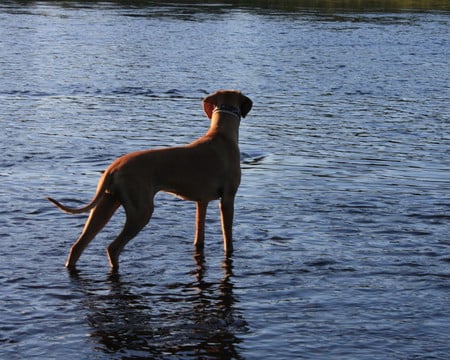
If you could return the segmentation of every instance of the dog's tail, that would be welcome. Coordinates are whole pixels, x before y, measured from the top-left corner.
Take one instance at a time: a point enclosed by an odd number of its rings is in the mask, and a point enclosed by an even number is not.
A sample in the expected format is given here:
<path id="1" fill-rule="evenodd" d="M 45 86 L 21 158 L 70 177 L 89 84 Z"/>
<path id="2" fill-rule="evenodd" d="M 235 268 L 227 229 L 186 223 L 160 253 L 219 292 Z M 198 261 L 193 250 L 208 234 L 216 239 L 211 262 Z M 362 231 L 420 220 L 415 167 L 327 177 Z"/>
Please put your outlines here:
<path id="1" fill-rule="evenodd" d="M 92 200 L 86 205 L 80 208 L 71 208 L 64 205 L 59 202 L 51 197 L 47 197 L 47 199 L 64 212 L 72 214 L 79 214 L 87 212 L 94 208 L 104 196 L 106 191 L 109 186 L 110 182 L 110 177 L 108 173 L 104 173 L 97 188 L 96 194 Z"/>

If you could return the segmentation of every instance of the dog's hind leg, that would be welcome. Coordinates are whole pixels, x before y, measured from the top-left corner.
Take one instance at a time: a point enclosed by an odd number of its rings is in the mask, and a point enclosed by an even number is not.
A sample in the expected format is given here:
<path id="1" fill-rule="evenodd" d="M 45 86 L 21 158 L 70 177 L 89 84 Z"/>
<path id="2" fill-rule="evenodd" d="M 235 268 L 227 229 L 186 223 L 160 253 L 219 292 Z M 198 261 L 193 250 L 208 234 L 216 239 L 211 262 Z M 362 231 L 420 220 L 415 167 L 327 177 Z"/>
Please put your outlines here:
<path id="1" fill-rule="evenodd" d="M 206 215 L 208 203 L 207 201 L 198 201 L 196 207 L 196 232 L 195 236 L 194 245 L 197 251 L 202 251 L 204 247 L 204 243 L 205 223 Z"/>
<path id="2" fill-rule="evenodd" d="M 76 263 L 84 250 L 97 234 L 107 223 L 120 205 L 120 203 L 117 198 L 109 194 L 105 194 L 98 204 L 91 211 L 80 236 L 77 240 L 71 247 L 66 263 L 66 268 L 74 270 Z"/>
<path id="3" fill-rule="evenodd" d="M 226 256 L 230 256 L 233 251 L 233 246 L 232 233 L 234 210 L 234 196 L 225 196 L 221 198 L 220 205 L 221 218 L 223 238 L 224 244 L 224 251 Z"/>
<path id="4" fill-rule="evenodd" d="M 124 206 L 126 215 L 126 221 L 124 227 L 119 235 L 107 248 L 107 253 L 112 270 L 117 271 L 119 267 L 119 255 L 127 243 L 131 240 L 147 225 L 151 218 L 154 208 L 153 201 L 153 197 L 138 196 L 140 197 L 131 202 L 129 199 L 124 200 L 122 204 Z"/>

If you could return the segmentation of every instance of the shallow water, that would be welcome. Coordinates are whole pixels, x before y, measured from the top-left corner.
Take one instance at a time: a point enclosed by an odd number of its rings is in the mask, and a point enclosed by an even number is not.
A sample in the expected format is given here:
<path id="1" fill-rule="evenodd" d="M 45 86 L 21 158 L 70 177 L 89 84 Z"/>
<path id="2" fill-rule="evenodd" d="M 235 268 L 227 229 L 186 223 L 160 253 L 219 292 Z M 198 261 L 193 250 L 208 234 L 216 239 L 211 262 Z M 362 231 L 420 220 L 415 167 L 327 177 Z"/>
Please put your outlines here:
<path id="1" fill-rule="evenodd" d="M 205 358 L 404 359 L 446 359 L 450 351 L 450 239 L 450 116 L 450 20 L 448 11 L 327 11 L 309 8 L 295 11 L 229 6 L 116 6 L 105 3 L 78 4 L 37 2 L 28 6 L 15 4 L 0 6 L 0 151 L 0 233 L 2 248 L 0 255 L 0 356 L 7 359 L 38 358 L 127 359 Z M 227 261 L 223 256 L 217 206 L 209 207 L 205 258 L 193 253 L 194 205 L 163 194 L 158 195 L 153 220 L 122 253 L 120 275 L 110 276 L 104 248 L 121 230 L 124 216 L 120 211 L 81 257 L 78 274 L 69 274 L 63 266 L 69 248 L 81 230 L 86 217 L 62 214 L 44 199 L 49 195 L 75 206 L 90 200 L 101 172 L 115 157 L 133 150 L 188 143 L 204 133 L 209 125 L 201 110 L 201 98 L 219 88 L 238 88 L 254 100 L 254 108 L 242 123 L 240 136 L 243 176 L 237 199 L 235 221 L 235 254 Z"/>

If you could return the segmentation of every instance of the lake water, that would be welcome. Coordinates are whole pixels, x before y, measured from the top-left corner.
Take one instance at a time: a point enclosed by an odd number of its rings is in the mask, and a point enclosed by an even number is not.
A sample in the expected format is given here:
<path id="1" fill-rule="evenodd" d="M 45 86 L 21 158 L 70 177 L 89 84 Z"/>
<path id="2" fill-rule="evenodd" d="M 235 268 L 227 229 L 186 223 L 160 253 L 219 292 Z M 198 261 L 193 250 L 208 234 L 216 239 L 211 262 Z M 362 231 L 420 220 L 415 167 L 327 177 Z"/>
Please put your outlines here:
<path id="1" fill-rule="evenodd" d="M 252 6 L 152 4 L 152 5 L 62 2 L 1 3 L 0 8 L 0 242 L 0 358 L 11 359 L 370 359 L 448 359 L 450 347 L 450 8 L 407 10 L 296 8 L 267 8 Z M 63 266 L 70 246 L 78 236 L 86 218 L 61 213 L 44 199 L 49 195 L 73 205 L 85 204 L 92 196 L 101 171 L 117 156 L 138 149 L 185 144 L 204 134 L 209 124 L 201 109 L 201 98 L 220 88 L 238 88 L 255 101 L 253 110 L 242 122 L 240 136 L 243 176 L 237 198 L 235 220 L 235 253 L 230 260 L 224 260 L 217 205 L 209 208 L 204 259 L 193 253 L 195 205 L 160 193 L 152 222 L 124 249 L 119 275 L 111 276 L 104 248 L 121 230 L 125 216 L 120 211 L 80 258 L 78 274 L 69 274 Z"/>

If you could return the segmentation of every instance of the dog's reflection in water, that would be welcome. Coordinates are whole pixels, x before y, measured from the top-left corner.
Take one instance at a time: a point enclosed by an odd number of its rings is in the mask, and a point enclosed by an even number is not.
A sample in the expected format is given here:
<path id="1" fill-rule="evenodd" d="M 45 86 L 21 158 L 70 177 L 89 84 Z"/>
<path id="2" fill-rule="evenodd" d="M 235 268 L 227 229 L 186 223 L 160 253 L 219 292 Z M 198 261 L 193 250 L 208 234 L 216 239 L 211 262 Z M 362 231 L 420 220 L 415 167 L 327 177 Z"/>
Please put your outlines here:
<path id="1" fill-rule="evenodd" d="M 240 342 L 239 335 L 245 333 L 247 328 L 245 320 L 235 307 L 237 300 L 233 293 L 233 261 L 229 258 L 223 261 L 223 276 L 221 280 L 208 282 L 207 271 L 203 254 L 197 252 L 194 257 L 197 265 L 193 273 L 194 281 L 187 284 L 178 283 L 165 285 L 139 284 L 122 280 L 119 274 L 111 274 L 107 282 L 87 280 L 80 273 L 72 275 L 73 279 L 86 295 L 82 303 L 87 309 L 87 322 L 91 329 L 90 338 L 95 341 L 94 349 L 110 354 L 119 354 L 123 356 L 136 356 L 140 358 L 157 358 L 166 356 L 195 357 L 201 356 L 240 359 L 238 346 Z"/>

